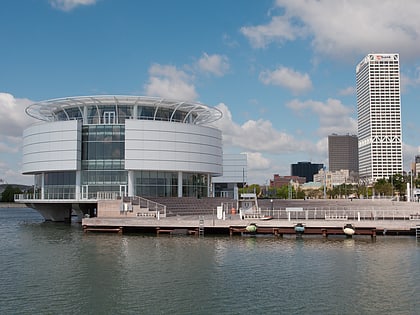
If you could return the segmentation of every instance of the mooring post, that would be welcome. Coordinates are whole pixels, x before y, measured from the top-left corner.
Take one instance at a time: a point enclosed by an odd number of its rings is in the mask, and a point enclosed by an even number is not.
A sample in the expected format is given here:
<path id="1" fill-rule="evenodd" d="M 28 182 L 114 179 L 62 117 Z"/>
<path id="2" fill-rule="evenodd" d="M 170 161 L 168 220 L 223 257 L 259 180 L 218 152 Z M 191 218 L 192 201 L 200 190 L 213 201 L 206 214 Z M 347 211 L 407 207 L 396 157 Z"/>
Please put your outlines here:
<path id="1" fill-rule="evenodd" d="M 372 237 L 372 239 L 376 239 L 376 229 L 372 229 L 371 239 Z"/>

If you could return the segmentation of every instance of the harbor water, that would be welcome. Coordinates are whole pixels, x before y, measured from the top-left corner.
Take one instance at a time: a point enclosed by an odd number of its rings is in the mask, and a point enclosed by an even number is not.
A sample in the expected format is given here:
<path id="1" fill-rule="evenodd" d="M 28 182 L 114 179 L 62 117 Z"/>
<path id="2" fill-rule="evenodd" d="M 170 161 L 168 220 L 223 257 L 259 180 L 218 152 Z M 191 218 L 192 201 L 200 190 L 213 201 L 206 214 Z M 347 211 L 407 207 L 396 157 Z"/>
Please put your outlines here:
<path id="1" fill-rule="evenodd" d="M 160 235 L 119 235 L 112 233 L 83 233 L 80 224 L 46 223 L 38 213 L 29 208 L 0 208 L 0 314 L 381 314 L 420 314 L 420 243 L 413 236 L 378 236 L 374 242 L 369 236 L 349 239 L 342 237 L 290 237 L 278 238 L 273 236 L 253 237 L 206 236 L 202 237 Z"/>

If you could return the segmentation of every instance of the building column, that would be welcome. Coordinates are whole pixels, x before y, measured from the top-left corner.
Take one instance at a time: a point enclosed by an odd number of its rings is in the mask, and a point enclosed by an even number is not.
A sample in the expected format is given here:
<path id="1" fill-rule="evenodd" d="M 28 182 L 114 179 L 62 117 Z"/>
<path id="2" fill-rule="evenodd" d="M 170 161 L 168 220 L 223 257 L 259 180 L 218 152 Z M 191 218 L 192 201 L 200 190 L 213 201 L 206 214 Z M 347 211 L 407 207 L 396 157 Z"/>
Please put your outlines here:
<path id="1" fill-rule="evenodd" d="M 138 105 L 135 105 L 133 106 L 132 119 L 137 120 L 138 114 Z"/>
<path id="2" fill-rule="evenodd" d="M 183 175 L 182 171 L 179 171 L 178 174 L 178 197 L 182 197 L 183 185 Z"/>
<path id="3" fill-rule="evenodd" d="M 80 200 L 81 194 L 81 172 L 79 169 L 77 172 L 76 170 L 75 187 L 75 198 L 76 200 Z"/>
<path id="4" fill-rule="evenodd" d="M 83 125 L 89 124 L 88 123 L 88 111 L 87 106 L 83 106 Z"/>
<path id="5" fill-rule="evenodd" d="M 44 187 L 45 181 L 44 176 L 45 178 L 45 174 L 46 173 L 42 172 L 41 181 L 41 199 L 44 199 L 45 195 L 45 192 Z"/>
<path id="6" fill-rule="evenodd" d="M 134 171 L 132 170 L 128 170 L 128 188 L 127 186 L 128 192 L 128 196 L 130 197 L 134 196 Z"/>
<path id="7" fill-rule="evenodd" d="M 208 175 L 207 173 L 207 196 L 210 197 L 214 197 L 213 195 L 212 178 L 209 173 Z"/>

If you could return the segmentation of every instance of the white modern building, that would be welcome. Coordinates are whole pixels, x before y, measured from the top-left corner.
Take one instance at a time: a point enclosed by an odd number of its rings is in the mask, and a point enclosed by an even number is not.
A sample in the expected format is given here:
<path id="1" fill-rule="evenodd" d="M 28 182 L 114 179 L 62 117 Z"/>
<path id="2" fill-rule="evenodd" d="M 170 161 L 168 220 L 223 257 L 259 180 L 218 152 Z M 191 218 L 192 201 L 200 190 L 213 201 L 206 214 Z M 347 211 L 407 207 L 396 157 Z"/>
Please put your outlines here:
<path id="1" fill-rule="evenodd" d="M 400 81 L 399 55 L 395 53 L 391 54 L 369 54 L 357 65 L 356 70 L 357 90 L 358 124 L 359 168 L 360 179 L 371 183 L 381 178 L 387 178 L 395 174 L 402 174 L 403 168 L 402 143 L 401 112 Z"/>
<path id="2" fill-rule="evenodd" d="M 247 181 L 247 154 L 244 153 L 240 154 L 223 154 L 223 175 L 221 176 L 212 178 L 213 186 L 214 196 L 219 197 L 227 197 L 232 198 L 237 200 L 239 198 L 238 189 L 243 187 Z"/>
<path id="3" fill-rule="evenodd" d="M 26 129 L 23 136 L 23 174 L 34 175 L 34 196 L 19 198 L 18 202 L 25 202 L 42 213 L 46 219 L 59 220 L 69 208 L 80 208 L 84 212 L 91 212 L 97 199 L 113 196 L 170 197 L 202 197 L 213 196 L 212 178 L 223 175 L 222 131 L 208 125 L 222 117 L 222 113 L 217 109 L 200 103 L 171 100 L 159 98 L 134 96 L 101 95 L 63 98 L 34 103 L 26 109 L 28 115 L 40 121 Z M 63 211 L 57 212 L 61 205 Z"/>

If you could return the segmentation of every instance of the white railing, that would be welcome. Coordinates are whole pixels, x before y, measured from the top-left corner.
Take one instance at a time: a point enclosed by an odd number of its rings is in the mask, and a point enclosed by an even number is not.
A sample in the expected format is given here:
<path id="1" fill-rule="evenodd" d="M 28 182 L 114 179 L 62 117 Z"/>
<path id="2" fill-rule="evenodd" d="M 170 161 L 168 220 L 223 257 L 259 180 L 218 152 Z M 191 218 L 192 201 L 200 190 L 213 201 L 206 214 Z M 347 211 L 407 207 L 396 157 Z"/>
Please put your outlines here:
<path id="1" fill-rule="evenodd" d="M 60 200 L 76 200 L 80 201 L 87 200 L 115 200 L 120 197 L 120 193 L 113 191 L 107 192 L 99 192 L 86 194 L 80 193 L 78 198 L 75 193 L 47 193 L 47 192 L 43 195 L 39 192 L 35 193 L 17 194 L 14 195 L 14 200 L 17 202 L 23 202 L 40 201 L 49 200 L 47 201 Z"/>
<path id="2" fill-rule="evenodd" d="M 276 209 L 272 210 L 268 209 L 260 209 L 258 212 L 259 217 L 271 216 L 275 219 L 294 220 L 356 220 L 360 221 L 369 220 L 416 220 L 418 216 L 416 212 L 413 213 L 413 209 L 409 208 L 380 210 L 376 209 L 356 209 L 352 210 L 334 209 L 303 209 L 300 211 L 289 211 L 286 209 Z"/>
<path id="3" fill-rule="evenodd" d="M 94 199 L 101 200 L 115 200 L 121 197 L 119 192 L 112 191 L 106 192 L 107 191 L 103 191 L 101 192 L 97 192 L 96 194 L 96 198 Z"/>
<path id="4" fill-rule="evenodd" d="M 15 194 L 13 199 L 17 202 L 24 202 L 40 200 L 75 200 L 76 198 L 75 193 L 45 193 L 43 197 L 40 193 L 28 193 L 24 194 Z"/>
<path id="5" fill-rule="evenodd" d="M 150 212 L 153 211 L 163 217 L 166 217 L 166 205 L 161 204 L 151 200 L 149 200 L 145 198 L 137 196 L 133 196 L 135 197 L 124 197 L 123 199 L 123 203 L 129 203 L 130 207 L 129 208 L 133 210 L 131 211 L 136 211 L 136 207 L 139 211 L 141 210 Z"/>

